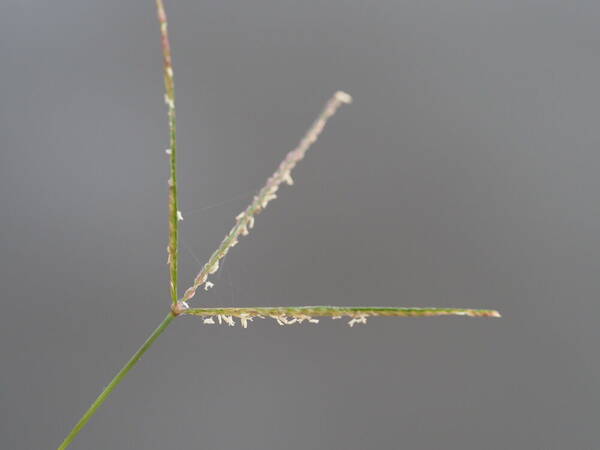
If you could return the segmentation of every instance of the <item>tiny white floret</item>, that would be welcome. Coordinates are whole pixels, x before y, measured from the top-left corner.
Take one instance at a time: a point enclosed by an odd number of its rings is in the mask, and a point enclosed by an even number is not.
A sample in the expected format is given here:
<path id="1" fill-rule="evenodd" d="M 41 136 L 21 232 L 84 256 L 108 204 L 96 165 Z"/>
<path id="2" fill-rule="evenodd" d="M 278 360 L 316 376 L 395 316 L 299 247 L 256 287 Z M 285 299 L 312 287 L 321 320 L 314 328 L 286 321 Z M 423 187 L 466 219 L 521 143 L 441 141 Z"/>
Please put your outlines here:
<path id="1" fill-rule="evenodd" d="M 224 321 L 230 326 L 235 326 L 235 322 L 232 316 L 224 315 L 223 316 L 223 321 Z"/>
<path id="2" fill-rule="evenodd" d="M 174 103 L 172 99 L 166 94 L 165 93 L 164 100 L 166 104 L 170 109 L 174 109 Z"/>
<path id="3" fill-rule="evenodd" d="M 338 100 L 344 103 L 349 104 L 352 102 L 352 97 L 347 93 L 342 91 L 338 91 L 337 93 L 336 91 L 335 98 Z"/>
<path id="4" fill-rule="evenodd" d="M 283 176 L 283 181 L 290 185 L 290 186 L 294 184 L 294 181 L 290 174 L 289 170 L 288 172 L 285 172 Z"/>
<path id="5" fill-rule="evenodd" d="M 286 323 L 282 320 L 282 316 L 274 315 L 270 315 L 270 317 L 274 319 L 280 326 L 284 326 L 285 324 Z"/>
<path id="6" fill-rule="evenodd" d="M 349 327 L 353 327 L 353 325 L 359 323 L 366 324 L 367 322 L 367 315 L 361 314 L 363 315 L 356 316 L 351 319 L 348 323 Z"/>
<path id="7" fill-rule="evenodd" d="M 240 320 L 243 328 L 247 328 L 247 326 L 248 322 L 253 320 L 253 317 L 246 313 L 242 313 L 241 315 L 240 313 Z"/>

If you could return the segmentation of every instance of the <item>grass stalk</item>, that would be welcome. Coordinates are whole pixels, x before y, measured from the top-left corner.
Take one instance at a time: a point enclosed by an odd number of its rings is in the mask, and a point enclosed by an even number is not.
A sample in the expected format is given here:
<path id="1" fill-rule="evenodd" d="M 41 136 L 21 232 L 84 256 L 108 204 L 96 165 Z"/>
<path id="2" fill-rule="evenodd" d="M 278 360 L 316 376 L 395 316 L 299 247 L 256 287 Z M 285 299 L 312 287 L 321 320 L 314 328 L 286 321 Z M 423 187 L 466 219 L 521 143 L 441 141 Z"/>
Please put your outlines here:
<path id="1" fill-rule="evenodd" d="M 168 182 L 169 228 L 168 258 L 170 277 L 170 291 L 172 302 L 171 310 L 144 343 L 113 378 L 75 425 L 58 448 L 58 450 L 63 450 L 67 448 L 116 387 L 137 363 L 144 354 L 171 323 L 178 314 L 176 307 L 178 303 L 177 283 L 178 273 L 178 226 L 179 214 L 177 196 L 176 156 L 177 145 L 176 134 L 176 117 L 173 69 L 171 51 L 169 39 L 167 18 L 162 0 L 156 0 L 157 14 L 160 26 L 165 89 L 165 102 L 168 108 L 169 132 L 170 147 L 167 152 L 169 156 L 170 176 Z"/>
<path id="2" fill-rule="evenodd" d="M 293 184 L 291 172 L 322 132 L 328 120 L 342 104 L 351 102 L 351 97 L 342 91 L 338 92 L 327 102 L 326 106 L 295 149 L 288 153 L 277 169 L 245 210 L 237 216 L 235 224 L 209 259 L 195 279 L 193 284 L 179 300 L 177 291 L 178 265 L 178 222 L 180 218 L 177 199 L 176 155 L 177 149 L 174 81 L 171 48 L 169 43 L 167 18 L 162 0 L 156 0 L 157 13 L 161 32 L 165 89 L 165 100 L 168 110 L 170 145 L 168 150 L 170 171 L 168 196 L 169 208 L 169 232 L 168 257 L 170 280 L 171 309 L 161 323 L 108 384 L 75 425 L 57 450 L 64 450 L 69 446 L 108 397 L 177 316 L 184 314 L 203 317 L 204 323 L 215 323 L 214 318 L 231 326 L 235 325 L 234 317 L 245 327 L 255 318 L 271 317 L 281 325 L 307 322 L 316 323 L 315 317 L 349 318 L 349 325 L 366 322 L 367 317 L 378 316 L 394 316 L 399 317 L 457 315 L 476 317 L 500 317 L 499 312 L 492 310 L 445 308 L 370 307 L 320 306 L 202 308 L 189 308 L 186 301 L 192 298 L 202 283 L 208 285 L 207 277 L 218 270 L 219 262 L 238 241 L 239 236 L 248 234 L 254 223 L 255 217 L 269 202 L 277 197 L 276 193 L 282 183 Z"/>
<path id="3" fill-rule="evenodd" d="M 67 448 L 81 431 L 87 423 L 117 386 L 137 363 L 143 355 L 152 345 L 155 341 L 165 330 L 176 316 L 171 311 L 164 319 L 148 338 L 144 343 L 114 377 L 79 420 L 59 446 L 57 450 L 63 450 Z"/>

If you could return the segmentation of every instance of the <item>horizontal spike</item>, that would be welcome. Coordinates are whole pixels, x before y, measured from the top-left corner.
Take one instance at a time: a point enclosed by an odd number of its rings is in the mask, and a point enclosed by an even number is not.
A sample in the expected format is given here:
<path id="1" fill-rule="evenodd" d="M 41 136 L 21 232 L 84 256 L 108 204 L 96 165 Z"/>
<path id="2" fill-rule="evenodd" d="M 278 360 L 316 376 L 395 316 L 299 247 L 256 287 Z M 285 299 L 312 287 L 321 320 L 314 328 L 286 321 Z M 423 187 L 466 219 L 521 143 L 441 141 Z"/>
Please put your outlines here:
<path id="1" fill-rule="evenodd" d="M 351 317 L 364 316 L 374 317 L 379 316 L 411 317 L 440 316 L 450 315 L 476 317 L 502 317 L 497 310 L 480 309 L 446 308 L 390 307 L 373 307 L 359 306 L 355 307 L 345 306 L 297 306 L 281 307 L 211 308 L 191 308 L 185 311 L 184 314 L 202 316 L 211 316 L 224 315 L 238 317 L 243 315 L 247 317 L 266 316 L 287 316 L 294 317 L 299 316 L 332 317 L 347 316 Z"/>

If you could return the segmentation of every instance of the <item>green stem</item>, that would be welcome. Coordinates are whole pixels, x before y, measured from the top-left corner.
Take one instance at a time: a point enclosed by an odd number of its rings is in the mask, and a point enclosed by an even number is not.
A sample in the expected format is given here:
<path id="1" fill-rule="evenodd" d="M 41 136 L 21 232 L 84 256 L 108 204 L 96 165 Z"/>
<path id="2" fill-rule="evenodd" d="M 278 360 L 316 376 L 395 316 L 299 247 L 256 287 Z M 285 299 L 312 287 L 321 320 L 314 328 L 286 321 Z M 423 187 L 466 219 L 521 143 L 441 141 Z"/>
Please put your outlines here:
<path id="1" fill-rule="evenodd" d="M 58 448 L 58 450 L 63 450 L 68 447 L 98 409 L 106 400 L 110 394 L 136 364 L 147 350 L 152 346 L 154 342 L 165 330 L 176 316 L 170 312 L 144 343 L 115 376 L 83 415 L 64 440 Z"/>

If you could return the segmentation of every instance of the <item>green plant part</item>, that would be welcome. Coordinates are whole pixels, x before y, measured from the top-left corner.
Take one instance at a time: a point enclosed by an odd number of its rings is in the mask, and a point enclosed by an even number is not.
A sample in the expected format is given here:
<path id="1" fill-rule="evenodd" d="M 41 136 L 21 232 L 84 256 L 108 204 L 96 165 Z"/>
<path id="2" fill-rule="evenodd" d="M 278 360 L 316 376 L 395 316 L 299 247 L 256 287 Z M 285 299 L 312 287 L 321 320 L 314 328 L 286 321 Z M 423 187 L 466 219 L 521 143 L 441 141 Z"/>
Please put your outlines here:
<path id="1" fill-rule="evenodd" d="M 177 288 L 178 268 L 178 222 L 181 218 L 181 214 L 178 209 L 177 188 L 176 156 L 177 152 L 175 96 L 173 69 L 170 43 L 168 33 L 168 26 L 166 14 L 162 0 L 157 0 L 157 14 L 160 25 L 161 38 L 163 53 L 163 64 L 165 91 L 165 102 L 168 108 L 168 113 L 170 145 L 166 152 L 169 157 L 170 172 L 170 176 L 168 180 L 169 192 L 169 241 L 167 249 L 168 253 L 168 261 L 170 273 L 170 291 L 173 304 L 177 302 L 178 298 Z"/>
<path id="2" fill-rule="evenodd" d="M 219 269 L 219 262 L 238 241 L 239 237 L 248 234 L 253 227 L 256 215 L 262 211 L 271 200 L 275 199 L 282 183 L 293 185 L 291 172 L 322 132 L 329 118 L 335 114 L 339 107 L 352 101 L 349 95 L 340 91 L 333 96 L 295 149 L 288 153 L 277 169 L 245 210 L 237 216 L 235 224 L 196 277 L 191 287 L 179 298 L 177 288 L 178 280 L 178 223 L 182 218 L 178 209 L 177 196 L 176 158 L 177 151 L 175 98 L 172 57 L 168 34 L 167 18 L 162 0 L 156 0 L 157 12 L 161 34 L 165 88 L 165 100 L 168 110 L 169 136 L 170 145 L 166 152 L 169 156 L 170 171 L 168 183 L 169 223 L 168 259 L 170 278 L 171 307 L 166 317 L 111 381 L 82 416 L 57 449 L 66 449 L 112 392 L 171 323 L 180 315 L 200 316 L 205 324 L 223 323 L 234 327 L 237 319 L 244 328 L 256 318 L 272 318 L 280 325 L 319 323 L 317 317 L 346 318 L 349 326 L 366 322 L 367 318 L 379 316 L 404 317 L 444 316 L 449 315 L 476 317 L 501 317 L 497 311 L 484 309 L 391 307 L 343 306 L 297 306 L 265 307 L 198 308 L 191 308 L 188 304 L 202 284 L 207 289 L 213 285 L 207 278 Z"/>
<path id="3" fill-rule="evenodd" d="M 241 325 L 246 328 L 248 322 L 256 318 L 264 319 L 268 317 L 276 320 L 279 325 L 285 325 L 320 322 L 314 317 L 330 317 L 334 319 L 349 318 L 348 325 L 352 327 L 356 323 L 365 323 L 368 317 L 384 316 L 393 317 L 419 317 L 453 315 L 475 317 L 499 317 L 499 313 L 494 310 L 447 308 L 418 308 L 396 307 L 359 307 L 337 306 L 292 306 L 290 307 L 252 307 L 240 308 L 236 307 L 222 308 L 182 308 L 180 313 L 204 317 L 204 323 L 211 324 L 215 323 L 213 317 L 216 317 L 219 323 L 226 323 L 232 326 L 236 324 L 234 318 L 239 318 Z"/>

